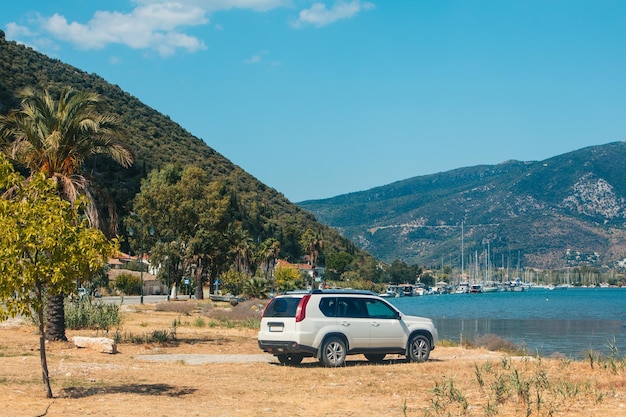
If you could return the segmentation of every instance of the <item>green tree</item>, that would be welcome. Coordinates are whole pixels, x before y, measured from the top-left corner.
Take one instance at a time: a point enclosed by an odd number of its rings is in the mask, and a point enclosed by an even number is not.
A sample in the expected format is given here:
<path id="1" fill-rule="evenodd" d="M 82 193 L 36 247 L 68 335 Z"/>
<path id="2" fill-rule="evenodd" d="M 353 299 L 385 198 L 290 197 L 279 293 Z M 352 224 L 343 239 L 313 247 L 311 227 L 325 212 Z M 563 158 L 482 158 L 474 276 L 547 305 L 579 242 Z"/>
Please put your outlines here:
<path id="1" fill-rule="evenodd" d="M 296 268 L 290 267 L 278 267 L 275 272 L 274 280 L 274 284 L 277 292 L 281 293 L 285 291 L 300 289 L 305 287 L 306 283 L 302 275 Z"/>
<path id="2" fill-rule="evenodd" d="M 331 280 L 336 279 L 340 279 L 342 274 L 348 270 L 350 265 L 354 259 L 353 256 L 344 251 L 340 251 L 329 255 L 326 259 L 326 279 Z"/>
<path id="3" fill-rule="evenodd" d="M 8 161 L 0 154 L 0 190 L 12 189 L 11 197 L 0 199 L 0 302 L 0 318 L 19 315 L 37 318 L 40 338 L 39 346 L 43 380 L 48 398 L 52 397 L 45 350 L 47 329 L 44 310 L 46 296 L 61 295 L 76 290 L 75 283 L 77 279 L 87 276 L 91 276 L 105 265 L 106 261 L 116 250 L 116 243 L 109 241 L 101 231 L 89 227 L 86 221 L 79 221 L 79 209 L 85 206 L 80 198 L 73 205 L 58 196 L 55 183 L 41 174 L 34 174 L 28 183 L 15 172 Z"/>
<path id="4" fill-rule="evenodd" d="M 231 269 L 222 273 L 220 276 L 221 286 L 223 293 L 229 293 L 234 295 L 238 295 L 243 294 L 246 283 L 250 278 L 245 274 Z"/>
<path id="5" fill-rule="evenodd" d="M 220 273 L 227 270 L 234 256 L 231 247 L 230 229 L 237 216 L 236 205 L 228 191 L 222 184 L 210 180 L 205 171 L 195 166 L 190 166 L 183 168 L 169 165 L 161 170 L 151 172 L 143 183 L 140 192 L 135 198 L 133 206 L 136 214 L 141 220 L 140 224 L 134 217 L 129 217 L 126 223 L 134 228 L 145 227 L 144 236 L 148 236 L 152 229 L 154 238 L 151 245 L 144 240 L 150 247 L 150 262 L 161 265 L 160 278 L 168 276 L 175 288 L 179 286 L 183 275 L 193 272 L 196 285 L 196 298 L 203 298 L 203 284 L 208 278 L 212 283 Z"/>
<path id="6" fill-rule="evenodd" d="M 88 196 L 87 203 L 80 207 L 92 226 L 108 231 L 111 236 L 116 229 L 115 209 L 110 210 L 108 226 L 99 212 L 97 202 L 99 197 L 107 199 L 102 207 L 112 207 L 112 201 L 95 190 L 90 179 L 83 171 L 85 160 L 101 155 L 109 157 L 126 168 L 133 163 L 133 155 L 120 141 L 122 130 L 115 117 L 102 115 L 97 112 L 99 98 L 96 93 L 80 92 L 64 87 L 57 102 L 47 91 L 43 92 L 26 89 L 21 94 L 21 109 L 10 112 L 7 116 L 0 116 L 0 139 L 9 142 L 8 155 L 18 164 L 29 170 L 32 175 L 41 174 L 57 183 L 57 191 L 60 197 L 74 204 L 80 195 Z M 51 293 L 47 301 L 48 305 L 47 318 L 49 331 L 48 340 L 65 340 L 64 295 Z"/>
<path id="7" fill-rule="evenodd" d="M 394 284 L 411 283 L 415 283 L 417 279 L 422 273 L 422 269 L 416 265 L 408 265 L 403 261 L 396 259 L 386 268 L 385 273 L 385 281 Z"/>

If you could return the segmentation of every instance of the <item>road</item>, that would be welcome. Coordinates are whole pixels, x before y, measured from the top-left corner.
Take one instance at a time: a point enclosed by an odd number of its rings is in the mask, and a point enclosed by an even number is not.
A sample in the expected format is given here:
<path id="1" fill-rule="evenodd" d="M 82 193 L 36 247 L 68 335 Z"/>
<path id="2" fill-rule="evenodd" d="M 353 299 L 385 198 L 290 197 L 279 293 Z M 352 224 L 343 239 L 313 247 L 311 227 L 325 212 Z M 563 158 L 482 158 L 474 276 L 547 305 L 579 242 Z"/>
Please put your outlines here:
<path id="1" fill-rule="evenodd" d="M 126 296 L 122 297 L 118 296 L 107 296 L 99 298 L 99 299 L 106 303 L 117 304 L 123 303 L 125 305 L 132 305 L 140 303 L 140 296 Z M 166 295 L 144 295 L 144 304 L 154 304 L 162 301 L 166 301 L 167 297 Z M 184 296 L 184 298 L 188 298 L 188 296 Z"/>

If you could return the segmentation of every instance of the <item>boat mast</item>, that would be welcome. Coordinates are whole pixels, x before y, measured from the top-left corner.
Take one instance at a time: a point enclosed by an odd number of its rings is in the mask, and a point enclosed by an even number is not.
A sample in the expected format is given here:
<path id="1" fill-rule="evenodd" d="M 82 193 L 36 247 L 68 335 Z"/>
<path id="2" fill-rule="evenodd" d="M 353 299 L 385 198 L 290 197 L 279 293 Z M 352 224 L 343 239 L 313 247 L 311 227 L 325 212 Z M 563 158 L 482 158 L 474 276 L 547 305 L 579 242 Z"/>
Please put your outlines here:
<path id="1" fill-rule="evenodd" d="M 461 230 L 462 233 L 461 238 L 461 267 L 460 282 L 462 282 L 462 279 L 464 271 L 464 221 L 462 221 Z"/>

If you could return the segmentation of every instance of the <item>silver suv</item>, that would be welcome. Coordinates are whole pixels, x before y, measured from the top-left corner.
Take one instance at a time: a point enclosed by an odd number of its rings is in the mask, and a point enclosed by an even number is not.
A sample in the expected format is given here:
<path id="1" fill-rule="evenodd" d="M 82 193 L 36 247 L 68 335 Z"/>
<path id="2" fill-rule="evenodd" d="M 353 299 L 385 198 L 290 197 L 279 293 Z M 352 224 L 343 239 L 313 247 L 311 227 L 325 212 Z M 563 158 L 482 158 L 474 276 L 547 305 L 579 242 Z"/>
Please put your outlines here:
<path id="1" fill-rule="evenodd" d="M 437 341 L 438 333 L 431 319 L 405 315 L 384 299 L 370 292 L 350 290 L 312 290 L 314 291 L 287 294 L 276 297 L 269 302 L 263 311 L 258 339 L 259 346 L 263 351 L 273 354 L 282 364 L 298 365 L 304 357 L 317 357 L 325 366 L 334 367 L 345 365 L 346 356 L 352 354 L 364 354 L 369 361 L 381 362 L 387 354 L 403 354 L 411 361 L 422 362 L 427 360 Z"/>

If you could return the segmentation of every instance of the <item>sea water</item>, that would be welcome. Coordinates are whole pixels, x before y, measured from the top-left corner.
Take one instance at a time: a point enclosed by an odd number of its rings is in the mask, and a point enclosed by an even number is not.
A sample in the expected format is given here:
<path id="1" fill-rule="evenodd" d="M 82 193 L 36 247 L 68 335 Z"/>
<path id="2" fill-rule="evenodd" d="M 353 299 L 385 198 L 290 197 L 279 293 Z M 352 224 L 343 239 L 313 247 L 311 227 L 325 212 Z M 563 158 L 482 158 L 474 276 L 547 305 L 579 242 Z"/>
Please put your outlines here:
<path id="1" fill-rule="evenodd" d="M 527 291 L 472 294 L 451 294 L 393 298 L 387 299 L 406 314 L 432 318 L 438 330 L 440 339 L 447 339 L 457 342 L 464 340 L 476 340 L 477 336 L 492 334 L 505 338 L 531 354 L 546 356 L 561 354 L 574 359 L 584 358 L 591 351 L 606 355 L 618 350 L 620 356 L 626 355 L 626 289 L 614 288 L 570 288 L 563 290 L 551 290 L 534 288 Z"/>

